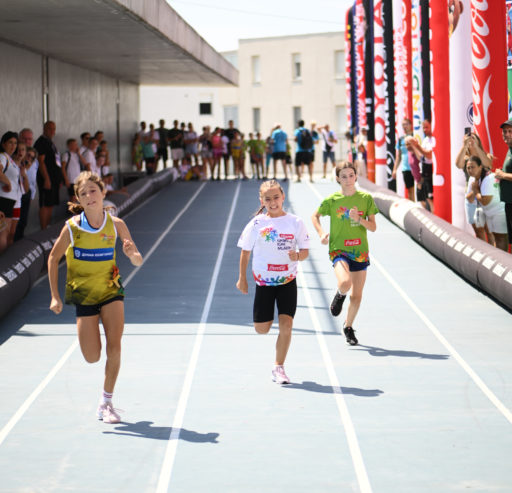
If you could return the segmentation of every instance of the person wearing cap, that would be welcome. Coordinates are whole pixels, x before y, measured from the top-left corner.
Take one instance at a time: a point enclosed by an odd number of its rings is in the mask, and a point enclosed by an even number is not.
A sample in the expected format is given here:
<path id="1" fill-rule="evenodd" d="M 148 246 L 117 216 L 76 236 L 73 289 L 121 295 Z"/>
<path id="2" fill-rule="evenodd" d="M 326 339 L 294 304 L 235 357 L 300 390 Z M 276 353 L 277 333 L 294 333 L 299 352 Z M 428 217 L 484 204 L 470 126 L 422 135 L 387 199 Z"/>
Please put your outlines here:
<path id="1" fill-rule="evenodd" d="M 500 191 L 500 200 L 505 203 L 505 211 L 509 243 L 512 243 L 512 119 L 510 119 L 500 125 L 502 131 L 503 139 L 509 148 L 503 164 L 502 169 L 496 169 L 495 174 L 495 178 L 499 181 Z"/>

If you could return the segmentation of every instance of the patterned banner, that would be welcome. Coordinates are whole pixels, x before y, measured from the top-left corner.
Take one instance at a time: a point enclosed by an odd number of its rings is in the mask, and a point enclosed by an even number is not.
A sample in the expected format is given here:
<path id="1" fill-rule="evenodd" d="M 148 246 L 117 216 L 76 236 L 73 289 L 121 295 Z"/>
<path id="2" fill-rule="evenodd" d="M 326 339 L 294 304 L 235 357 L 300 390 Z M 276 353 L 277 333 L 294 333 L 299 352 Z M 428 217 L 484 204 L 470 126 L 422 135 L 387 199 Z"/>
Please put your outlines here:
<path id="1" fill-rule="evenodd" d="M 420 0 L 412 0 L 411 7 L 411 36 L 412 58 L 412 102 L 413 126 L 415 134 L 421 134 L 422 122 L 424 118 L 422 100 L 422 73 L 421 42 L 421 21 Z"/>
<path id="2" fill-rule="evenodd" d="M 355 23 L 354 25 L 355 5 L 349 10 L 348 17 L 350 32 L 350 51 L 349 55 L 350 59 L 350 69 L 351 91 L 350 95 L 351 99 L 350 107 L 351 109 L 351 134 L 356 136 L 358 125 L 358 107 L 357 86 L 356 63 L 356 51 L 354 33 Z"/>
<path id="3" fill-rule="evenodd" d="M 365 42 L 365 72 L 366 104 L 366 123 L 368 128 L 367 137 L 367 177 L 370 181 L 375 182 L 375 138 L 374 123 L 375 119 L 374 108 L 374 21 L 373 0 L 363 0 L 366 27 Z"/>
<path id="4" fill-rule="evenodd" d="M 440 0 L 430 3 L 430 53 L 432 85 L 432 128 L 434 140 L 433 157 L 434 209 L 435 214 L 451 223 L 451 164 L 450 141 L 450 123 L 449 50 L 449 28 L 447 4 Z"/>
<path id="5" fill-rule="evenodd" d="M 363 4 L 363 0 L 356 0 L 355 7 L 354 25 L 355 53 L 356 55 L 355 60 L 356 66 L 357 88 L 358 110 L 357 131 L 359 132 L 361 128 L 366 126 L 366 108 L 365 71 L 364 48 L 366 26 L 364 10 Z"/>
<path id="6" fill-rule="evenodd" d="M 480 137 L 485 148 L 497 158 L 493 163 L 501 167 L 507 148 L 503 141 L 500 126 L 502 122 L 508 119 L 507 104 L 508 106 L 506 61 L 507 54 L 506 25 L 506 7 L 504 1 L 471 0 L 471 21 L 473 84 L 473 95 L 474 127 Z"/>
<path id="7" fill-rule="evenodd" d="M 386 130 L 387 152 L 387 168 L 388 189 L 395 191 L 397 190 L 396 180 L 391 177 L 395 162 L 395 153 L 396 137 L 395 130 L 396 126 L 395 111 L 395 95 L 394 91 L 395 83 L 394 68 L 393 64 L 394 54 L 393 48 L 394 44 L 393 37 L 393 13 L 392 0 L 382 0 L 382 21 L 384 32 L 384 44 L 385 76 L 387 83 L 386 87 L 387 93 L 387 123 Z"/>
<path id="8" fill-rule="evenodd" d="M 423 114 L 426 119 L 431 119 L 431 110 L 430 67 L 429 29 L 429 0 L 420 0 L 420 7 L 421 13 L 420 17 L 421 47 L 422 69 L 422 92 Z"/>
<path id="9" fill-rule="evenodd" d="M 349 130 L 352 129 L 353 124 L 351 103 L 352 99 L 352 89 L 351 68 L 351 44 L 352 32 L 351 13 L 351 9 L 346 11 L 345 28 L 345 60 L 346 82 L 346 99 L 348 127 Z"/>

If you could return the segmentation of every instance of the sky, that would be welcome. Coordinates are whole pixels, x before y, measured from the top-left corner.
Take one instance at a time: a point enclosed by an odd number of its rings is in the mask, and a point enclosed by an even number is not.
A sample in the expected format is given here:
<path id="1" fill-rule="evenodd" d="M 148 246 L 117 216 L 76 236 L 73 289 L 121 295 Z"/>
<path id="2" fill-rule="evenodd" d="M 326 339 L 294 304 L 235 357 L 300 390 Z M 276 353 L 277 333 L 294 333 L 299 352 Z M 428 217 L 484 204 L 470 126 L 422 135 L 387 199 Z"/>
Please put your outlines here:
<path id="1" fill-rule="evenodd" d="M 238 49 L 238 39 L 242 39 L 312 33 L 340 31 L 344 30 L 345 13 L 353 4 L 355 0 L 208 0 L 167 0 L 171 7 L 217 51 L 229 51 Z"/>

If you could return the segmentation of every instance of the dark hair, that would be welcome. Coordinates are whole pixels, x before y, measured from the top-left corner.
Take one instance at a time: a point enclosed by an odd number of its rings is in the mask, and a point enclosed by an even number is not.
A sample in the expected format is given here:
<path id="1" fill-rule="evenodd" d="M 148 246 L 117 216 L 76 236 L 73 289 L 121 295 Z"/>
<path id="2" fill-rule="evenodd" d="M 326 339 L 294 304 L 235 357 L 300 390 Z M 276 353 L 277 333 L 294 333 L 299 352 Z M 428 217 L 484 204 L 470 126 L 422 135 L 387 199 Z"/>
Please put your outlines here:
<path id="1" fill-rule="evenodd" d="M 68 147 L 71 143 L 76 142 L 76 139 L 72 138 L 70 138 L 66 140 L 66 144 Z"/>
<path id="2" fill-rule="evenodd" d="M 18 135 L 16 132 L 10 131 L 8 131 L 2 135 L 0 142 L 2 145 L 9 140 L 13 138 L 15 138 L 17 142 L 18 140 Z"/>
<path id="3" fill-rule="evenodd" d="M 101 179 L 98 175 L 89 171 L 82 171 L 74 181 L 74 195 L 78 197 L 80 188 L 86 185 L 89 181 L 95 184 L 99 187 L 102 193 L 105 189 L 105 185 Z M 71 213 L 76 214 L 81 213 L 84 209 L 79 203 L 75 202 L 67 202 L 68 209 Z"/>
<path id="4" fill-rule="evenodd" d="M 299 120 L 298 122 L 298 126 L 301 127 L 303 127 L 305 123 L 304 120 Z"/>
<path id="5" fill-rule="evenodd" d="M 348 168 L 353 170 L 357 177 L 357 166 L 353 163 L 351 163 L 347 161 L 340 161 L 336 166 L 335 170 L 336 172 L 336 177 L 339 178 L 340 173 L 343 169 L 347 169 Z"/>
<path id="6" fill-rule="evenodd" d="M 490 171 L 489 169 L 484 166 L 479 156 L 473 155 L 467 159 L 467 163 L 471 161 L 472 162 L 473 162 L 481 169 L 479 178 L 480 182 L 485 178 Z"/>
<path id="7" fill-rule="evenodd" d="M 90 139 L 90 132 L 84 132 L 80 134 L 80 138 L 83 140 L 88 134 Z"/>

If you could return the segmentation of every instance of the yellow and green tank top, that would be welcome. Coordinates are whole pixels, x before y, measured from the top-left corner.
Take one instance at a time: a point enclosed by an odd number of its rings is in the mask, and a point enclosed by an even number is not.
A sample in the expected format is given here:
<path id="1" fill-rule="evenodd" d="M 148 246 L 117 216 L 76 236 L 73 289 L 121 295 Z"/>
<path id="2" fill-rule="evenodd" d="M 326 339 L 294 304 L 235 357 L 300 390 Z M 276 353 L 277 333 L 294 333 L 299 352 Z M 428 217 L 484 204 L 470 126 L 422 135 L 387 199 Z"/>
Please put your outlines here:
<path id="1" fill-rule="evenodd" d="M 80 226 L 73 217 L 66 222 L 70 234 L 71 242 L 66 252 L 67 272 L 65 302 L 69 304 L 96 305 L 114 297 L 124 294 L 118 268 L 116 264 L 115 245 L 117 237 L 117 232 L 111 216 L 105 211 L 103 225 L 95 231 L 88 225 L 84 212 L 80 216 Z"/>

